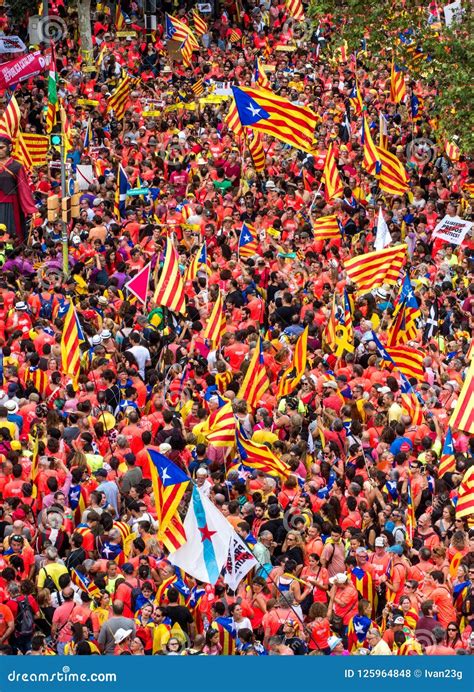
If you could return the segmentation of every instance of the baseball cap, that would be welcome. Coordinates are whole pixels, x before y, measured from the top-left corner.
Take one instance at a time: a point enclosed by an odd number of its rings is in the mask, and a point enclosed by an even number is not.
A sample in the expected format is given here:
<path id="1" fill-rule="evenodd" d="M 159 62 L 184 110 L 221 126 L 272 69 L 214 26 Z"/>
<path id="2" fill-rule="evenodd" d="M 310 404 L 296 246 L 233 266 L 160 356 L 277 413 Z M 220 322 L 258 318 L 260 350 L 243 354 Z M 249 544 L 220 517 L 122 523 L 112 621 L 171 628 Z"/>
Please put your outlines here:
<path id="1" fill-rule="evenodd" d="M 342 639 L 334 635 L 330 637 L 329 637 L 327 642 L 329 648 L 332 652 L 342 641 Z"/>
<path id="2" fill-rule="evenodd" d="M 391 393 L 391 389 L 389 387 L 385 386 L 383 386 L 377 391 L 382 394 L 386 394 Z"/>
<path id="3" fill-rule="evenodd" d="M 375 540 L 375 544 L 374 542 L 375 547 L 384 547 L 385 545 L 385 541 L 383 537 L 377 537 Z"/>
<path id="4" fill-rule="evenodd" d="M 403 625 L 404 623 L 404 618 L 401 616 L 399 616 L 395 618 L 393 622 L 394 625 Z"/>
<path id="5" fill-rule="evenodd" d="M 401 545 L 393 545 L 387 549 L 387 552 L 396 554 L 400 556 L 403 554 L 403 549 Z"/>

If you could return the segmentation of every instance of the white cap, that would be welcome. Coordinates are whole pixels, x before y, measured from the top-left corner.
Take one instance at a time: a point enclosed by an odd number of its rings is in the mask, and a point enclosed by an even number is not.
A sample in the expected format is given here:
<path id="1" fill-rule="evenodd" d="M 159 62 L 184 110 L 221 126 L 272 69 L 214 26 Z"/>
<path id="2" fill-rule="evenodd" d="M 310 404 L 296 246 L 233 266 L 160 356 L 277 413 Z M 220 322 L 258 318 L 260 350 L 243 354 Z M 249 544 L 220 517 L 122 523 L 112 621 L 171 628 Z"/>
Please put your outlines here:
<path id="1" fill-rule="evenodd" d="M 106 329 L 107 330 L 103 330 L 100 335 L 101 339 L 104 340 L 108 339 L 112 337 L 112 335 L 110 331 Z"/>
<path id="2" fill-rule="evenodd" d="M 381 394 L 386 394 L 391 393 L 392 390 L 388 387 L 387 386 L 383 386 L 377 391 Z"/>
<path id="3" fill-rule="evenodd" d="M 337 574 L 330 578 L 329 581 L 330 584 L 344 584 L 346 583 L 348 579 L 347 574 L 343 573 L 337 573 Z"/>
<path id="4" fill-rule="evenodd" d="M 159 451 L 161 454 L 165 454 L 169 452 L 172 448 L 170 444 L 166 443 L 163 443 L 159 445 Z"/>
<path id="5" fill-rule="evenodd" d="M 323 387 L 328 387 L 333 389 L 336 390 L 338 389 L 337 383 L 331 380 L 323 383 Z"/>
<path id="6" fill-rule="evenodd" d="M 10 413 L 16 413 L 18 410 L 18 404 L 13 400 L 8 400 L 4 405 Z"/>
<path id="7" fill-rule="evenodd" d="M 385 547 L 385 541 L 384 537 L 380 536 L 375 539 L 375 544 L 374 542 L 375 547 Z"/>
<path id="8" fill-rule="evenodd" d="M 336 646 L 342 642 L 342 639 L 334 635 L 330 637 L 329 637 L 327 642 L 330 649 L 332 652 L 336 647 Z"/>
<path id="9" fill-rule="evenodd" d="M 23 311 L 27 310 L 27 306 L 25 302 L 24 301 L 20 301 L 15 304 L 15 309 L 19 311 Z"/>

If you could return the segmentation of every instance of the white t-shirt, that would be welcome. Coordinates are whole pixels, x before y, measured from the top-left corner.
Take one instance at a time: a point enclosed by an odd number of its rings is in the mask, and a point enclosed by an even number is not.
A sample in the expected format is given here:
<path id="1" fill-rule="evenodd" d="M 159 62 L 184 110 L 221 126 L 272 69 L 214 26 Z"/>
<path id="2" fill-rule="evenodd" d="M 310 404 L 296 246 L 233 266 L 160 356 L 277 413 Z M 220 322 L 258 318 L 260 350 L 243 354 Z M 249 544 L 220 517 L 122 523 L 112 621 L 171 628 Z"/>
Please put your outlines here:
<path id="1" fill-rule="evenodd" d="M 145 346 L 139 345 L 135 345 L 127 350 L 134 356 L 134 357 L 138 365 L 139 370 L 139 374 L 144 378 L 145 374 L 145 366 L 147 362 L 151 360 L 150 352 Z"/>

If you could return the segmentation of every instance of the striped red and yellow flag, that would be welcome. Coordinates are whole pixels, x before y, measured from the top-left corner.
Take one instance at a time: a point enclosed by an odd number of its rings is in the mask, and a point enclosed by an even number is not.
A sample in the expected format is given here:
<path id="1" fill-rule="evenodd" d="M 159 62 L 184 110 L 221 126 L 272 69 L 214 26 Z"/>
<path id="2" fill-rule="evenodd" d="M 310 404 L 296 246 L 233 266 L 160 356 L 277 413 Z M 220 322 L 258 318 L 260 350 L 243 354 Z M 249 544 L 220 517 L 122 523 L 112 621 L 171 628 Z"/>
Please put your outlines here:
<path id="1" fill-rule="evenodd" d="M 295 20 L 300 22 L 305 21 L 305 17 L 302 2 L 301 0 L 286 0 L 286 8 L 289 16 Z"/>
<path id="2" fill-rule="evenodd" d="M 191 88 L 194 94 L 197 98 L 201 97 L 204 93 L 205 90 L 203 78 L 199 78 L 195 83 L 191 85 Z"/>
<path id="3" fill-rule="evenodd" d="M 406 96 L 406 89 L 404 75 L 403 71 L 392 61 L 391 69 L 390 88 L 390 102 L 397 104 L 403 102 Z"/>
<path id="4" fill-rule="evenodd" d="M 471 435 L 474 435 L 474 408 L 473 404 L 474 398 L 474 358 L 471 362 L 465 378 L 463 386 L 455 408 L 449 421 L 449 425 L 452 430 L 460 430 Z"/>
<path id="5" fill-rule="evenodd" d="M 298 149 L 311 153 L 314 148 L 314 132 L 319 117 L 309 108 L 297 105 L 267 89 L 243 87 L 233 87 L 234 94 L 241 123 L 251 126 L 255 130 L 265 133 Z"/>
<path id="6" fill-rule="evenodd" d="M 192 56 L 193 52 L 196 48 L 192 43 L 188 36 L 183 42 L 180 48 L 182 59 L 183 65 L 186 67 L 190 67 L 192 63 Z"/>
<path id="7" fill-rule="evenodd" d="M 336 331 L 339 325 L 336 315 L 337 308 L 336 301 L 336 293 L 334 293 L 333 298 L 330 315 L 322 333 L 325 345 L 329 347 L 333 352 L 336 348 L 337 344 L 337 340 Z"/>
<path id="8" fill-rule="evenodd" d="M 197 39 L 192 30 L 188 25 L 171 15 L 166 14 L 165 19 L 165 26 L 166 38 L 182 42 L 189 38 L 191 44 L 197 51 L 199 48 L 199 44 Z"/>
<path id="9" fill-rule="evenodd" d="M 14 95 L 12 95 L 0 120 L 0 135 L 4 135 L 11 138 L 14 141 L 18 136 L 20 128 L 21 113 L 16 99 Z"/>
<path id="10" fill-rule="evenodd" d="M 414 378 L 418 380 L 424 380 L 424 371 L 423 364 L 424 354 L 421 350 L 405 345 L 398 345 L 393 347 L 386 347 L 385 349 L 394 362 L 397 369 L 398 369 L 409 378 Z"/>
<path id="11" fill-rule="evenodd" d="M 192 17 L 196 34 L 200 37 L 208 33 L 208 26 L 206 22 L 195 8 L 194 8 L 192 12 Z"/>
<path id="12" fill-rule="evenodd" d="M 74 383 L 77 383 L 80 370 L 80 346 L 76 312 L 72 300 L 65 317 L 61 339 L 61 353 L 62 371 L 71 377 Z"/>
<path id="13" fill-rule="evenodd" d="M 39 393 L 42 397 L 45 393 L 49 385 L 49 378 L 47 372 L 46 372 L 38 367 L 33 368 L 28 368 L 25 373 L 24 378 L 25 384 L 31 383 Z"/>
<path id="14" fill-rule="evenodd" d="M 455 471 L 456 465 L 452 432 L 450 428 L 448 427 L 439 461 L 438 476 L 440 478 L 446 473 L 451 473 Z"/>
<path id="15" fill-rule="evenodd" d="M 467 517 L 471 519 L 471 523 L 474 516 L 474 466 L 471 466 L 466 472 L 459 487 L 456 509 L 456 517 L 459 518 Z"/>
<path id="16" fill-rule="evenodd" d="M 178 257 L 174 245 L 168 236 L 166 243 L 164 263 L 155 289 L 154 298 L 154 302 L 159 305 L 169 308 L 171 311 L 183 314 L 186 312 L 184 284 L 179 268 Z"/>
<path id="17" fill-rule="evenodd" d="M 295 390 L 306 370 L 307 358 L 308 325 L 298 339 L 294 352 L 292 362 L 283 375 L 279 383 L 277 396 L 279 398 L 286 396 Z"/>
<path id="18" fill-rule="evenodd" d="M 239 115 L 235 101 L 235 99 L 231 99 L 228 112 L 224 118 L 224 121 L 229 130 L 231 130 L 237 137 L 244 136 L 244 129 L 241 123 Z"/>
<path id="19" fill-rule="evenodd" d="M 264 150 L 262 138 L 261 134 L 257 132 L 253 132 L 251 137 L 248 136 L 251 132 L 250 128 L 247 128 L 247 134 L 246 139 L 248 148 L 251 155 L 254 166 L 257 173 L 262 173 L 265 169 L 266 158 Z"/>
<path id="20" fill-rule="evenodd" d="M 114 111 L 115 119 L 120 120 L 124 117 L 127 104 L 129 100 L 131 91 L 132 80 L 127 74 L 121 81 L 108 101 L 107 108 L 107 112 Z"/>
<path id="21" fill-rule="evenodd" d="M 173 552 L 186 542 L 186 533 L 178 512 L 179 506 L 188 487 L 190 479 L 181 469 L 160 453 L 153 449 L 148 449 L 149 465 L 158 523 L 158 540 L 162 541 L 169 551 Z"/>
<path id="22" fill-rule="evenodd" d="M 290 467 L 276 456 L 266 445 L 257 443 L 244 437 L 244 435 L 237 429 L 236 443 L 237 441 L 237 450 L 244 466 L 261 471 L 269 475 L 287 478 L 291 475 L 291 471 Z"/>
<path id="23" fill-rule="evenodd" d="M 19 132 L 17 149 L 21 152 L 22 158 L 29 163 L 24 163 L 28 168 L 36 166 L 44 166 L 47 162 L 47 156 L 49 149 L 49 137 L 30 133 Z"/>
<path id="24" fill-rule="evenodd" d="M 255 65 L 254 80 L 255 84 L 262 88 L 269 89 L 271 88 L 270 82 L 267 77 L 265 72 L 261 64 L 258 56 L 257 55 Z"/>
<path id="25" fill-rule="evenodd" d="M 404 165 L 395 155 L 388 151 L 377 146 L 376 148 L 380 162 L 380 170 L 376 175 L 380 189 L 385 192 L 395 195 L 402 195 L 409 189 L 408 178 Z"/>
<path id="26" fill-rule="evenodd" d="M 370 174 L 374 172 L 380 164 L 380 158 L 378 154 L 377 148 L 374 143 L 370 130 L 369 124 L 365 115 L 363 118 L 363 125 L 362 129 L 361 142 L 363 146 L 363 158 L 362 167 Z"/>
<path id="27" fill-rule="evenodd" d="M 235 445 L 235 437 L 236 425 L 235 416 L 232 407 L 232 403 L 227 403 L 219 409 L 210 429 L 206 434 L 206 438 L 209 444 L 219 447 L 231 447 Z"/>
<path id="28" fill-rule="evenodd" d="M 359 292 L 367 292 L 384 284 L 396 284 L 405 261 L 407 246 L 406 244 L 400 244 L 380 251 L 374 251 L 345 260 L 344 265 L 348 278 L 354 283 Z"/>
<path id="29" fill-rule="evenodd" d="M 263 395 L 270 385 L 266 370 L 263 357 L 261 336 L 259 337 L 247 370 L 238 393 L 238 398 L 246 401 L 250 408 L 254 408 L 258 405 Z"/>
<path id="30" fill-rule="evenodd" d="M 31 170 L 33 166 L 33 162 L 29 152 L 24 142 L 23 135 L 20 131 L 14 143 L 14 147 L 12 153 L 12 157 L 21 163 L 27 170 Z"/>
<path id="31" fill-rule="evenodd" d="M 334 215 L 329 215 L 318 218 L 313 224 L 313 228 L 314 240 L 328 240 L 336 238 L 341 238 L 341 229 L 337 217 Z"/>
<path id="32" fill-rule="evenodd" d="M 203 338 L 209 340 L 212 344 L 214 348 L 217 348 L 224 333 L 226 324 L 223 306 L 223 301 L 221 292 L 219 292 L 210 315 L 203 333 Z"/>
<path id="33" fill-rule="evenodd" d="M 200 268 L 203 267 L 209 272 L 209 268 L 208 264 L 206 243 L 205 241 L 191 260 L 185 272 L 183 279 L 185 283 L 189 281 L 193 282 L 196 278 Z"/>
<path id="34" fill-rule="evenodd" d="M 411 419 L 414 426 L 418 426 L 422 424 L 424 418 L 422 409 L 419 401 L 415 393 L 409 392 L 411 393 L 401 393 L 401 403 L 403 408 Z"/>
<path id="35" fill-rule="evenodd" d="M 333 148 L 333 143 L 331 142 L 327 151 L 323 173 L 322 181 L 325 186 L 325 200 L 328 202 L 337 197 L 342 196 L 344 186 L 338 170 Z"/>
<path id="36" fill-rule="evenodd" d="M 451 160 L 451 161 L 455 162 L 459 161 L 460 155 L 460 150 L 458 146 L 453 142 L 451 140 L 451 142 L 447 140 L 445 144 L 445 151 L 447 155 Z"/>

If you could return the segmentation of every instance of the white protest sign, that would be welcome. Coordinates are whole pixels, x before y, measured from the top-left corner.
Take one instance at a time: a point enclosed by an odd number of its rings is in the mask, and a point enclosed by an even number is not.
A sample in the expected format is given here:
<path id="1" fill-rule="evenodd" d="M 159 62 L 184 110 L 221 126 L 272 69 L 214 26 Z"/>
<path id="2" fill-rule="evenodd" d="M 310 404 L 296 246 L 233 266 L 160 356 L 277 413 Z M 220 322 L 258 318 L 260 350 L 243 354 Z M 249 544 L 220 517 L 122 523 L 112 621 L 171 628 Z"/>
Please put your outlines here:
<path id="1" fill-rule="evenodd" d="M 95 175 L 93 171 L 93 166 L 88 164 L 81 164 L 76 166 L 76 179 L 78 183 L 80 190 L 87 190 L 90 184 L 94 183 Z"/>
<path id="2" fill-rule="evenodd" d="M 447 5 L 443 7 L 446 27 L 450 27 L 454 23 L 460 23 L 462 20 L 463 10 L 461 6 L 461 0 L 454 0 L 456 1 Z"/>
<path id="3" fill-rule="evenodd" d="M 461 245 L 465 237 L 472 227 L 472 222 L 462 219 L 459 217 L 445 216 L 436 226 L 433 233 L 433 237 L 441 238 L 454 245 Z"/>

